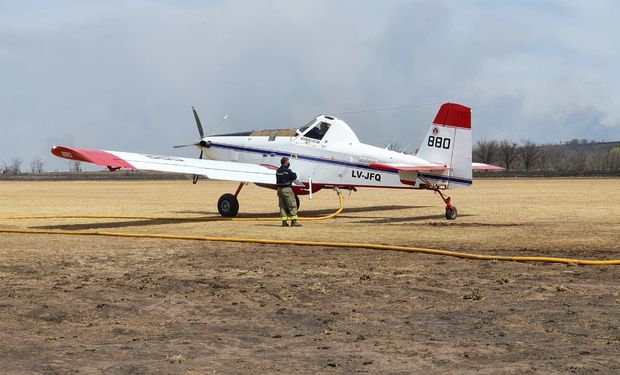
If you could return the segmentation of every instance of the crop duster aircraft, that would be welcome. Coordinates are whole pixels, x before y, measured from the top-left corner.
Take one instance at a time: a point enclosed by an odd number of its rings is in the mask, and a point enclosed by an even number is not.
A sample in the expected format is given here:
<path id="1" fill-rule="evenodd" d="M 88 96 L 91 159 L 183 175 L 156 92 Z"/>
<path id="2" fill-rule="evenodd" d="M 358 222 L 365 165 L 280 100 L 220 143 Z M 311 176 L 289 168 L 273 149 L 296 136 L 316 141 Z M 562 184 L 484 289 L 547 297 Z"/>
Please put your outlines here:
<path id="1" fill-rule="evenodd" d="M 199 159 L 126 152 L 83 149 L 55 145 L 50 152 L 59 157 L 105 166 L 112 171 L 122 168 L 178 173 L 193 175 L 194 184 L 201 175 L 208 179 L 238 181 L 240 185 L 234 194 L 228 193 L 221 196 L 217 205 L 219 213 L 225 217 L 235 217 L 239 210 L 238 195 L 245 184 L 252 183 L 265 188 L 276 189 L 275 173 L 282 157 L 289 157 L 298 178 L 293 188 L 296 195 L 312 194 L 324 188 L 355 190 L 362 187 L 419 190 L 430 190 L 438 193 L 444 202 L 446 219 L 456 219 L 457 210 L 443 191 L 466 187 L 472 184 L 472 169 L 497 170 L 502 168 L 480 163 L 472 163 L 471 108 L 455 103 L 446 103 L 441 106 L 416 155 L 409 155 L 361 143 L 355 133 L 344 121 L 329 115 L 320 115 L 300 128 L 259 130 L 227 134 L 206 136 L 195 108 L 193 112 L 200 137 L 196 143 L 174 147 L 196 146 L 200 151 Z"/>

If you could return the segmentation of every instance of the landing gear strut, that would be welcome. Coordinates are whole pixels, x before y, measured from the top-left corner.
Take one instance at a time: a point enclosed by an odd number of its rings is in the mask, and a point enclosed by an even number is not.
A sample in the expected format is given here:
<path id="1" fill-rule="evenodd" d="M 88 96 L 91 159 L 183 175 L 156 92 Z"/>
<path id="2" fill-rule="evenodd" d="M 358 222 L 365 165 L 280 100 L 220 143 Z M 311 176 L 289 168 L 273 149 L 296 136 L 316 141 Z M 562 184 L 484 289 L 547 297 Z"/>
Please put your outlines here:
<path id="1" fill-rule="evenodd" d="M 239 210 L 239 203 L 237 197 L 245 183 L 240 183 L 240 184 L 235 193 L 235 194 L 226 193 L 221 196 L 218 201 L 217 208 L 218 206 L 218 211 L 222 217 L 235 217 Z"/>

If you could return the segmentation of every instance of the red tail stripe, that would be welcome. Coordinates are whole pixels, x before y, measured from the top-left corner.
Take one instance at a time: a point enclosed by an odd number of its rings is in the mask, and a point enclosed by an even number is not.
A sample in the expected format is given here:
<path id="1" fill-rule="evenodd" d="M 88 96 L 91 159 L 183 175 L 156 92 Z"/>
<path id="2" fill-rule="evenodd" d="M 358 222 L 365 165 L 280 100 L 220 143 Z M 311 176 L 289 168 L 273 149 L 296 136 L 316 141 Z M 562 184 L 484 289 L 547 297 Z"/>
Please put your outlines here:
<path id="1" fill-rule="evenodd" d="M 440 108 L 433 123 L 437 125 L 441 125 L 465 128 L 471 129 L 471 108 L 459 104 L 453 103 L 444 103 Z"/>
<path id="2" fill-rule="evenodd" d="M 108 152 L 100 150 L 78 149 L 61 146 L 54 146 L 51 151 L 55 156 L 68 159 L 92 163 L 99 165 L 111 167 L 130 168 L 135 168 L 126 161 Z"/>

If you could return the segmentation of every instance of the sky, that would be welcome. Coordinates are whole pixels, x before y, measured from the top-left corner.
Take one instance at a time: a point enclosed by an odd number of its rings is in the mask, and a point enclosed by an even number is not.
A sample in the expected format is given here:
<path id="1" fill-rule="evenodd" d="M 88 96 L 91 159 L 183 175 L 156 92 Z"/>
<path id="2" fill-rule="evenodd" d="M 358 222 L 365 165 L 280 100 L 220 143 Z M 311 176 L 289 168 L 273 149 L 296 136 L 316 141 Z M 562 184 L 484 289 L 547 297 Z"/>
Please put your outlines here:
<path id="1" fill-rule="evenodd" d="M 337 114 L 355 130 L 361 141 L 379 146 L 394 141 L 417 149 L 441 102 L 457 102 L 473 108 L 473 139 L 529 139 L 540 143 L 565 141 L 574 138 L 613 141 L 620 140 L 620 50 L 618 46 L 620 2 L 611 0 L 526 0 L 512 1 L 474 0 L 264 0 L 226 1 L 140 0 L 76 1 L 0 0 L 0 162 L 20 157 L 26 170 L 35 157 L 43 158 L 46 170 L 66 170 L 69 162 L 53 157 L 48 150 L 55 145 L 197 157 L 196 149 L 171 149 L 171 145 L 193 143 L 198 137 L 190 106 L 198 108 L 206 133 L 301 126 L 318 114 Z M 407 108 L 367 111 L 393 107 Z"/>

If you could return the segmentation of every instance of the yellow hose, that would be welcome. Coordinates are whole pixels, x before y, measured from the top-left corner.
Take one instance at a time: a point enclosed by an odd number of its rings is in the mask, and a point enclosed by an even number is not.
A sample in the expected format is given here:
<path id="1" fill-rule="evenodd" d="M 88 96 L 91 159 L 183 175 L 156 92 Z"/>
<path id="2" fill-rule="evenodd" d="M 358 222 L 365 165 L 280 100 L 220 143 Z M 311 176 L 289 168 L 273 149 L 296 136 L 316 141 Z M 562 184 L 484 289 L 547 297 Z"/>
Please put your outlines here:
<path id="1" fill-rule="evenodd" d="M 375 250 L 384 250 L 447 256 L 475 260 L 531 262 L 559 263 L 583 265 L 620 265 L 620 260 L 588 260 L 565 258 L 529 256 L 510 256 L 486 255 L 436 249 L 365 243 L 307 241 L 252 238 L 195 236 L 157 234 L 124 233 L 120 232 L 90 231 L 35 230 L 29 229 L 0 229 L 0 233 L 27 234 L 66 235 L 91 236 L 101 236 L 143 238 L 226 242 L 308 246 L 344 248 L 359 248 Z M 197 220 L 195 219 L 150 217 L 146 216 L 107 216 L 85 215 L 68 215 L 64 216 L 30 216 L 0 217 L 0 219 L 35 219 L 58 218 L 95 218 L 171 220 Z M 207 218 L 198 219 L 211 220 L 254 221 L 279 221 L 280 218 Z M 302 218 L 304 220 L 323 220 L 335 217 L 344 210 L 343 197 L 339 194 L 340 208 L 332 214 L 319 217 Z"/>
<path id="2" fill-rule="evenodd" d="M 191 218 L 183 217 L 169 217 L 147 216 L 101 215 L 73 215 L 45 215 L 23 216 L 0 216 L 0 220 L 27 220 L 50 219 L 114 219 L 137 220 L 159 220 L 166 221 L 170 220 L 183 221 L 280 221 L 281 217 L 236 217 L 232 218 L 222 217 L 195 217 Z M 342 194 L 338 192 L 339 204 L 339 208 L 334 212 L 327 215 L 315 217 L 307 217 L 299 216 L 298 219 L 305 221 L 314 221 L 325 220 L 336 217 L 344 210 L 344 199 Z"/>
<path id="3" fill-rule="evenodd" d="M 93 231 L 78 232 L 74 231 L 66 231 L 7 229 L 0 229 L 0 233 L 67 235 L 98 236 L 126 237 L 139 238 L 186 240 L 267 244 L 331 247 L 342 248 L 361 248 L 365 249 L 397 251 L 456 257 L 464 259 L 506 261 L 559 263 L 585 265 L 620 265 L 620 260 L 586 260 L 566 258 L 527 256 L 507 256 L 485 255 L 435 249 L 364 243 L 330 242 L 289 240 L 282 240 L 251 238 L 217 237 L 156 234 L 123 233 L 119 232 Z"/>

